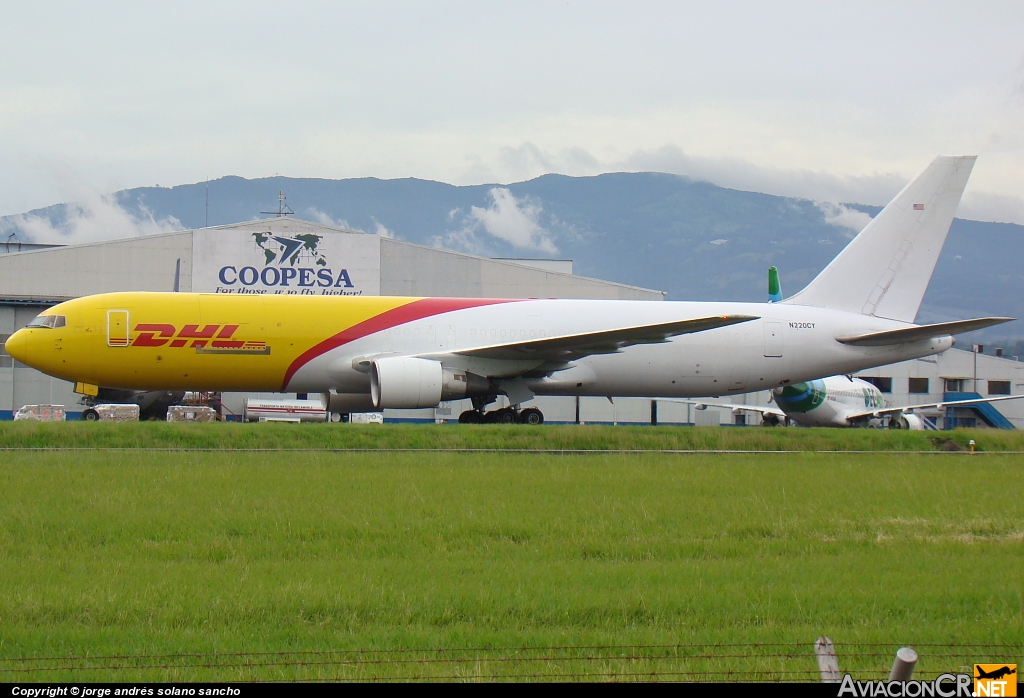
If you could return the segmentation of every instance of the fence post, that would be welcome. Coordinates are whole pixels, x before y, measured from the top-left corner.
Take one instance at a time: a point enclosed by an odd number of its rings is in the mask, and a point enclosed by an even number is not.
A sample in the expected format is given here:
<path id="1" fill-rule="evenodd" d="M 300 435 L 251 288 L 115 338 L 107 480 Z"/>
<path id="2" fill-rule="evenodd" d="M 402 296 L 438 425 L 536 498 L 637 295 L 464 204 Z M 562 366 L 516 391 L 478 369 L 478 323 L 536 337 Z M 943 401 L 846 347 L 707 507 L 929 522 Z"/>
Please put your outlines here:
<path id="1" fill-rule="evenodd" d="M 909 647 L 903 647 L 897 651 L 893 666 L 889 677 L 889 681 L 907 681 L 911 679 L 918 657 L 917 651 Z"/>
<path id="2" fill-rule="evenodd" d="M 838 661 L 832 640 L 828 637 L 822 636 L 815 642 L 814 646 L 822 682 L 825 683 L 839 683 L 841 679 L 840 671 Z"/>

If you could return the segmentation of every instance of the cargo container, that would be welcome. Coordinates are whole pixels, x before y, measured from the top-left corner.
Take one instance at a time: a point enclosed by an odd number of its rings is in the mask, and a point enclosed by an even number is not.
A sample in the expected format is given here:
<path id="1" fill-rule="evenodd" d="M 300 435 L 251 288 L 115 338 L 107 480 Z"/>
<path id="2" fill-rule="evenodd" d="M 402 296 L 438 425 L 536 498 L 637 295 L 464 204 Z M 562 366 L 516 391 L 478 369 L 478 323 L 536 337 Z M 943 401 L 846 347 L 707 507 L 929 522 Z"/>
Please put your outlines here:
<path id="1" fill-rule="evenodd" d="M 137 404 L 97 404 L 83 411 L 81 417 L 82 421 L 108 421 L 117 422 L 138 421 L 140 414 L 140 406 Z"/>
<path id="2" fill-rule="evenodd" d="M 208 422 L 217 421 L 219 417 L 217 411 L 209 407 L 204 406 L 186 405 L 175 405 L 169 407 L 167 412 L 166 421 L 171 422 Z"/>
<path id="3" fill-rule="evenodd" d="M 65 421 L 66 417 L 64 405 L 25 405 L 18 410 L 14 415 L 14 421 L 26 420 L 29 421 Z"/>

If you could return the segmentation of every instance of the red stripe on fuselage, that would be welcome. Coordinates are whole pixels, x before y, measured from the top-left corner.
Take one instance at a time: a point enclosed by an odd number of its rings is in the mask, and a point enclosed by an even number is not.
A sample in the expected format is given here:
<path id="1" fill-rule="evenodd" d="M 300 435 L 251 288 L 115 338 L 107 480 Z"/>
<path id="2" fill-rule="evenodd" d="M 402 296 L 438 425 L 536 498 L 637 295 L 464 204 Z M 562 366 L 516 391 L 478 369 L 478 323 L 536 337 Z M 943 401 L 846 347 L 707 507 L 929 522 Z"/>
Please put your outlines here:
<path id="1" fill-rule="evenodd" d="M 366 336 L 406 323 L 447 312 L 502 303 L 517 302 L 511 299 L 470 299 L 448 298 L 424 298 L 384 312 L 355 325 L 323 341 L 306 351 L 293 361 L 286 372 L 281 390 L 287 390 L 287 386 L 296 372 L 310 361 L 336 348 Z"/>

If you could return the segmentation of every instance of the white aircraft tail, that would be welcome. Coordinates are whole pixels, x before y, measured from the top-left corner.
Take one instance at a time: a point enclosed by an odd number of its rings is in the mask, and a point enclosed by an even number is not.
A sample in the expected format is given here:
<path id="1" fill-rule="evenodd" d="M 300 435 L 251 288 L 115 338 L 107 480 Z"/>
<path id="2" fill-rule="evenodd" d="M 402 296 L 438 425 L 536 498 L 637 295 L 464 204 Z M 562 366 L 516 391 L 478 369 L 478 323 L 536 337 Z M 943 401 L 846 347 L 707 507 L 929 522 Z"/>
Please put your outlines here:
<path id="1" fill-rule="evenodd" d="M 805 289 L 783 302 L 793 304 L 817 306 L 909 322 L 914 321 L 977 156 L 940 156 L 902 190 Z"/>

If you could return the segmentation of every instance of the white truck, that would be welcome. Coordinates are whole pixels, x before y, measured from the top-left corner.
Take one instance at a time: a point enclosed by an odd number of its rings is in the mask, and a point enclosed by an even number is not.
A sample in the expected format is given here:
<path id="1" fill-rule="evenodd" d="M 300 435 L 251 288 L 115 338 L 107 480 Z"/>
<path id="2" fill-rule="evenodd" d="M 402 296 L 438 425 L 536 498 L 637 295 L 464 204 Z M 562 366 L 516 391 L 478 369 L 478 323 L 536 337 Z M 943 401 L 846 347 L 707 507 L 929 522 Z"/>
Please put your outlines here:
<path id="1" fill-rule="evenodd" d="M 246 398 L 243 402 L 243 421 L 252 422 L 326 422 L 328 418 L 328 411 L 321 400 L 273 400 Z"/>

